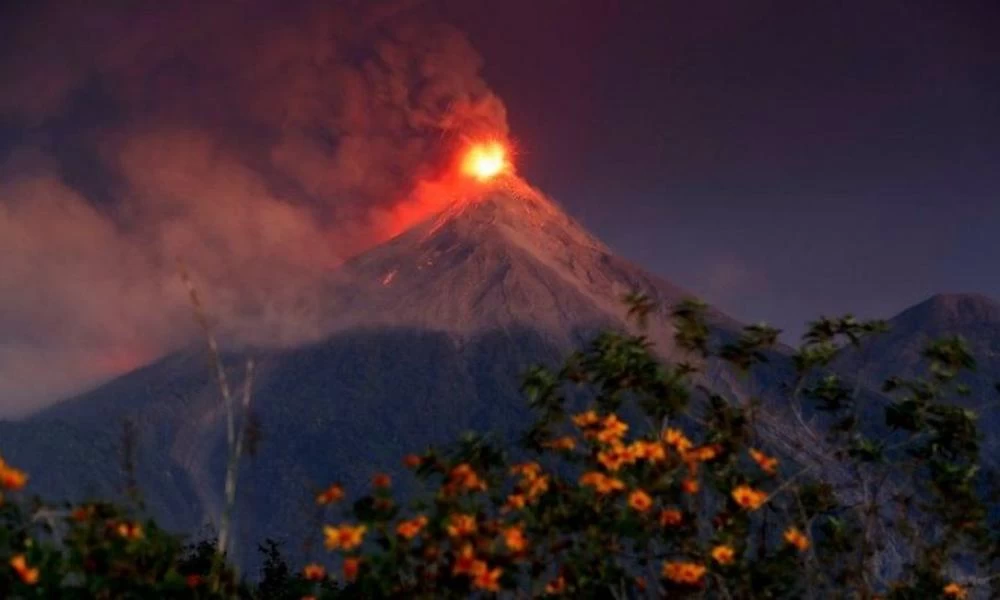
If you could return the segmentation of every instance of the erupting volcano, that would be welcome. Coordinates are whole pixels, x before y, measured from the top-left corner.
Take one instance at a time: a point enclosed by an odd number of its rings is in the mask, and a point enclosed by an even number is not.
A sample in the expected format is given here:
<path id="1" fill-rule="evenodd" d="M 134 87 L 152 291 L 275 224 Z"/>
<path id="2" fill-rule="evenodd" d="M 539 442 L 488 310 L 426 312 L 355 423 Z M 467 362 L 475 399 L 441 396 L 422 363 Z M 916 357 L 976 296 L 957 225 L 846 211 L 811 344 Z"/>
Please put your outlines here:
<path id="1" fill-rule="evenodd" d="M 503 143 L 498 141 L 473 144 L 466 152 L 462 161 L 461 171 L 465 174 L 481 181 L 486 181 L 511 170 L 507 155 L 507 149 Z"/>

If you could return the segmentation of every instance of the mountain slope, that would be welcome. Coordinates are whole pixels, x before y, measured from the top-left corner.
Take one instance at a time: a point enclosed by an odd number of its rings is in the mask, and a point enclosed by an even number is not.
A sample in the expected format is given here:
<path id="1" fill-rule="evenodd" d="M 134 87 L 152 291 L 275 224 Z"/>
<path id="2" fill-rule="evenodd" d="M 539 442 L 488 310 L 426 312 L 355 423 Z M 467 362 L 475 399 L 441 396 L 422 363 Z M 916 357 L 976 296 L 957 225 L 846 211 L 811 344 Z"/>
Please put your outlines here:
<path id="1" fill-rule="evenodd" d="M 877 390 L 890 375 L 911 378 L 926 374 L 927 364 L 921 353 L 931 341 L 957 335 L 964 338 L 977 364 L 976 371 L 961 378 L 960 382 L 968 385 L 971 393 L 968 397 L 954 399 L 963 407 L 975 410 L 979 416 L 980 427 L 985 434 L 983 456 L 985 464 L 1000 470 L 1000 394 L 995 387 L 1000 380 L 1000 304 L 986 296 L 975 294 L 939 294 L 900 313 L 889 320 L 890 331 L 873 339 L 861 355 L 844 362 L 840 367 L 845 372 L 859 374 L 865 385 Z"/>
<path id="2" fill-rule="evenodd" d="M 400 475 L 399 457 L 434 443 L 448 442 L 469 429 L 510 437 L 527 421 L 528 411 L 519 390 L 521 372 L 534 363 L 554 365 L 600 328 L 627 328 L 620 296 L 633 290 L 643 291 L 661 306 L 650 318 L 648 334 L 667 359 L 674 353 L 668 308 L 690 294 L 620 259 L 544 197 L 513 180 L 479 197 L 456 202 L 439 214 L 344 265 L 321 288 L 333 325 L 320 342 L 292 348 L 259 348 L 252 351 L 258 365 L 254 386 L 254 411 L 265 435 L 258 454 L 243 467 L 236 523 L 242 563 L 252 563 L 255 543 L 266 537 L 301 541 L 317 531 L 313 495 L 319 487 L 340 479 L 352 492 L 364 488 L 375 470 Z M 49 497 L 107 496 L 121 488 L 118 448 L 122 420 L 134 421 L 138 434 L 138 477 L 151 512 L 170 527 L 189 532 L 219 515 L 225 457 L 225 415 L 203 350 L 198 349 L 171 355 L 88 393 L 59 404 L 19 423 L 0 423 L 0 453 L 33 473 L 33 488 Z M 712 364 L 702 382 L 733 400 L 762 395 L 764 402 L 758 423 L 765 444 L 817 463 L 825 461 L 821 445 L 805 436 L 785 404 L 791 363 L 779 348 L 766 374 L 747 378 Z M 707 315 L 716 339 L 737 336 L 740 323 L 712 310 Z M 231 352 L 223 358 L 235 387 L 239 386 L 245 352 Z"/>
<path id="3" fill-rule="evenodd" d="M 527 409 L 519 390 L 521 373 L 533 363 L 555 364 L 598 329 L 626 327 L 621 296 L 638 289 L 666 307 L 689 295 L 617 257 L 544 197 L 513 181 L 480 197 L 456 202 L 440 214 L 354 260 L 332 275 L 322 293 L 334 324 L 324 341 L 300 347 L 257 349 L 254 409 L 265 435 L 259 455 L 242 472 L 237 522 L 245 550 L 265 536 L 302 540 L 312 530 L 312 497 L 316 488 L 337 479 L 359 489 L 374 470 L 394 469 L 403 454 L 452 439 L 470 429 L 510 436 L 527 421 Z M 0 452 L 34 473 L 57 472 L 52 481 L 39 475 L 36 490 L 57 497 L 93 492 L 104 496 L 120 488 L 118 445 L 123 419 L 133 420 L 139 433 L 139 477 L 150 510 L 170 526 L 189 531 L 219 515 L 225 455 L 224 414 L 202 350 L 172 355 L 86 394 L 51 407 L 23 422 L 0 425 Z M 651 316 L 649 332 L 664 355 L 672 352 L 671 330 L 665 308 Z M 75 443 L 74 460 L 54 467 L 44 458 L 66 440 L 88 440 L 89 445 Z M 235 352 L 224 359 L 237 386 L 244 355 Z M 710 318 L 719 329 L 733 334 L 738 324 L 714 311 Z"/>

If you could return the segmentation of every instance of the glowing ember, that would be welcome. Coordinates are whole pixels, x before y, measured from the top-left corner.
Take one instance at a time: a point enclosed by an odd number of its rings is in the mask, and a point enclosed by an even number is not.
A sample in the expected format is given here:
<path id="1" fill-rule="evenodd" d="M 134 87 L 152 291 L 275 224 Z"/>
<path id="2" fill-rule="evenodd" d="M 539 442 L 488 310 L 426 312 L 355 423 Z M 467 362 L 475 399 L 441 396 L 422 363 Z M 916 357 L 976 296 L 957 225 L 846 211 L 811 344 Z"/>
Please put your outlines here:
<path id="1" fill-rule="evenodd" d="M 467 152 L 462 162 L 462 172 L 481 181 L 490 179 L 508 170 L 506 149 L 502 143 L 494 141 L 486 143 L 475 144 Z"/>

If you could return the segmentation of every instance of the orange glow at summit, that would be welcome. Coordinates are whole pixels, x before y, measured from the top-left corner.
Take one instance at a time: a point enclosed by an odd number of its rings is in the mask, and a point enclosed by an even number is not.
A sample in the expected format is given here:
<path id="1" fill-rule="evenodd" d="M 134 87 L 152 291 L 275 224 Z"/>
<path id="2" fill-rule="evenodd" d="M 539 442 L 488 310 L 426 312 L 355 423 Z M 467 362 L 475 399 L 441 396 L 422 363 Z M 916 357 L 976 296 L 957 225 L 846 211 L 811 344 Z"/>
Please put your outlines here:
<path id="1" fill-rule="evenodd" d="M 462 173 L 481 181 L 485 181 L 510 171 L 507 147 L 499 141 L 472 144 L 465 153 L 462 160 L 461 167 Z"/>

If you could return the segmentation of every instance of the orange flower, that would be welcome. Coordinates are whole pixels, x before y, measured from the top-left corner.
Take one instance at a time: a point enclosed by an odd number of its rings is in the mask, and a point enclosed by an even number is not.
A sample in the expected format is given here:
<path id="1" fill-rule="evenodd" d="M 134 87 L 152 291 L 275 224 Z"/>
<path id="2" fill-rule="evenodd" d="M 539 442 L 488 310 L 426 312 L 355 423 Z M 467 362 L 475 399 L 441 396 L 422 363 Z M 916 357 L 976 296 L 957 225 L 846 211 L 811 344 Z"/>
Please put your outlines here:
<path id="1" fill-rule="evenodd" d="M 480 563 L 484 566 L 486 565 L 475 558 L 474 550 L 472 544 L 464 544 L 456 554 L 455 561 L 453 568 L 453 574 L 458 575 L 466 574 L 467 575 L 473 574 L 475 570 L 479 568 Z"/>
<path id="2" fill-rule="evenodd" d="M 752 448 L 748 450 L 751 457 L 763 471 L 769 474 L 773 474 L 776 472 L 776 468 L 778 464 L 778 459 L 771 457 L 756 449 Z"/>
<path id="3" fill-rule="evenodd" d="M 625 489 L 624 483 L 616 478 L 609 477 L 602 473 L 598 472 L 589 472 L 582 475 L 579 481 L 580 485 L 594 487 L 596 492 L 602 495 L 609 494 L 615 491 L 620 491 Z"/>
<path id="4" fill-rule="evenodd" d="M 789 527 L 784 533 L 784 540 L 789 544 L 795 547 L 800 551 L 806 551 L 810 545 L 809 539 L 802 531 L 795 527 Z"/>
<path id="5" fill-rule="evenodd" d="M 544 591 L 546 594 L 553 595 L 558 595 L 564 593 L 567 587 L 564 577 L 560 575 L 555 579 L 546 584 Z"/>
<path id="6" fill-rule="evenodd" d="M 316 496 L 316 502 L 320 505 L 326 505 L 338 502 L 343 499 L 345 495 L 343 487 L 339 484 L 333 484 Z"/>
<path id="7" fill-rule="evenodd" d="M 631 464 L 635 462 L 635 456 L 631 450 L 619 444 L 616 444 L 598 453 L 597 460 L 608 470 L 613 472 L 619 470 L 619 468 L 625 464 Z"/>
<path id="8" fill-rule="evenodd" d="M 508 496 L 507 501 L 503 508 L 504 511 L 523 509 L 526 504 L 526 497 L 522 494 L 513 494 Z"/>
<path id="9" fill-rule="evenodd" d="M 197 588 L 202 583 L 202 579 L 200 575 L 196 574 L 190 574 L 186 576 L 185 581 L 186 585 L 190 588 Z"/>
<path id="10" fill-rule="evenodd" d="M 660 462 L 666 459 L 666 451 L 661 443 L 654 441 L 639 440 L 634 442 L 629 448 L 630 452 L 636 459 L 645 460 L 652 462 Z"/>
<path id="11" fill-rule="evenodd" d="M 415 454 L 409 454 L 404 457 L 403 462 L 404 466 L 411 469 L 414 469 L 418 467 L 422 464 L 422 458 Z"/>
<path id="12" fill-rule="evenodd" d="M 391 484 L 391 480 L 390 476 L 384 473 L 379 473 L 374 475 L 372 479 L 372 483 L 373 487 L 381 489 L 388 488 Z"/>
<path id="13" fill-rule="evenodd" d="M 741 485 L 732 490 L 731 495 L 737 504 L 741 507 L 748 510 L 756 510 L 767 500 L 767 495 L 764 491 L 757 490 L 746 485 Z"/>
<path id="14" fill-rule="evenodd" d="M 681 511 L 675 508 L 667 508 L 662 510 L 659 516 L 659 521 L 662 526 L 677 526 L 681 524 L 683 520 L 683 515 Z"/>
<path id="15" fill-rule="evenodd" d="M 711 555 L 714 560 L 721 565 L 727 565 L 732 564 L 735 556 L 735 552 L 731 546 L 725 545 L 719 545 L 712 548 Z"/>
<path id="16" fill-rule="evenodd" d="M 23 583 L 30 585 L 36 584 L 39 578 L 39 572 L 37 568 L 29 567 L 24 554 L 19 554 L 12 557 L 9 562 L 11 566 Z"/>
<path id="17" fill-rule="evenodd" d="M 625 434 L 629 428 L 628 424 L 622 421 L 613 413 L 604 418 L 601 424 L 602 428 L 596 435 L 597 440 L 602 443 L 609 444 L 619 441 Z"/>
<path id="18" fill-rule="evenodd" d="M 449 480 L 447 487 L 452 491 L 457 488 L 469 491 L 486 491 L 487 485 L 467 463 L 462 463 L 453 468 L 449 475 Z"/>
<path id="19" fill-rule="evenodd" d="M 360 565 L 360 559 L 355 557 L 348 557 L 344 559 L 342 567 L 343 576 L 346 581 L 353 581 L 356 579 Z"/>
<path id="20" fill-rule="evenodd" d="M 696 585 L 700 584 L 707 569 L 702 565 L 696 563 L 686 562 L 664 562 L 662 572 L 664 577 L 676 583 L 690 585 Z"/>
<path id="21" fill-rule="evenodd" d="M 549 480 L 548 476 L 539 476 L 529 481 L 526 492 L 529 499 L 535 499 L 546 492 L 549 488 Z"/>
<path id="22" fill-rule="evenodd" d="M 693 495 L 693 494 L 697 494 L 700 488 L 700 485 L 698 480 L 694 478 L 688 478 L 682 481 L 682 489 L 685 493 Z"/>
<path id="23" fill-rule="evenodd" d="M 477 525 L 475 515 L 456 514 L 449 517 L 449 523 L 446 528 L 448 534 L 452 537 L 461 537 L 474 534 L 477 530 Z"/>
<path id="24" fill-rule="evenodd" d="M 303 570 L 303 577 L 309 581 L 320 581 L 326 578 L 326 573 L 325 568 L 321 565 L 316 563 L 310 563 L 305 566 Z"/>
<path id="25" fill-rule="evenodd" d="M 628 505 L 638 512 L 647 512 L 651 507 L 653 502 L 651 497 L 644 491 L 640 489 L 632 491 L 628 498 Z"/>
<path id="26" fill-rule="evenodd" d="M 479 589 L 492 592 L 500 591 L 499 580 L 504 569 L 497 567 L 491 570 L 483 563 L 482 567 L 477 569 L 473 581 L 473 586 Z"/>
<path id="27" fill-rule="evenodd" d="M 557 438 L 544 443 L 543 446 L 552 449 L 557 450 L 570 451 L 574 449 L 576 445 L 575 440 L 569 436 L 565 436 L 563 437 Z"/>
<path id="28" fill-rule="evenodd" d="M 535 462 L 527 462 L 513 465 L 510 470 L 511 474 L 516 475 L 521 475 L 526 480 L 530 480 L 538 477 L 541 473 L 541 466 Z"/>
<path id="29" fill-rule="evenodd" d="M 674 447 L 679 452 L 683 453 L 690 449 L 693 445 L 689 438 L 688 439 L 681 429 L 674 428 L 667 428 L 663 435 L 663 440 L 669 445 Z"/>
<path id="30" fill-rule="evenodd" d="M 134 523 L 122 522 L 116 525 L 115 530 L 118 535 L 123 538 L 133 540 L 143 538 L 143 531 L 141 526 Z"/>
<path id="31" fill-rule="evenodd" d="M 75 508 L 71 513 L 70 518 L 75 521 L 82 522 L 92 518 L 95 512 L 95 508 L 91 505 L 81 506 Z"/>
<path id="32" fill-rule="evenodd" d="M 507 528 L 503 531 L 504 541 L 507 548 L 514 552 L 522 552 L 527 546 L 527 541 L 523 534 L 523 527 L 519 525 L 515 525 Z"/>
<path id="33" fill-rule="evenodd" d="M 691 462 L 707 462 L 715 459 L 718 455 L 721 449 L 718 445 L 713 444 L 698 447 L 685 452 L 684 453 L 684 460 Z"/>
<path id="34" fill-rule="evenodd" d="M 581 413 L 572 417 L 572 421 L 577 427 L 586 428 L 596 425 L 601 420 L 596 411 L 590 410 L 583 413 Z"/>
<path id="35" fill-rule="evenodd" d="M 25 486 L 28 478 L 27 474 L 23 471 L 8 466 L 0 460 L 0 487 L 12 491 L 20 490 Z"/>
<path id="36" fill-rule="evenodd" d="M 427 525 L 427 518 L 423 514 L 413 519 L 400 522 L 397 527 L 397 534 L 409 540 L 415 537 Z"/>
<path id="37" fill-rule="evenodd" d="M 363 524 L 354 526 L 347 524 L 343 524 L 338 526 L 324 526 L 325 546 L 329 550 L 341 549 L 347 551 L 351 550 L 361 545 L 367 527 Z"/>
<path id="38" fill-rule="evenodd" d="M 954 582 L 951 582 L 943 588 L 942 593 L 948 597 L 963 600 L 969 596 L 967 590 L 960 585 Z"/>

